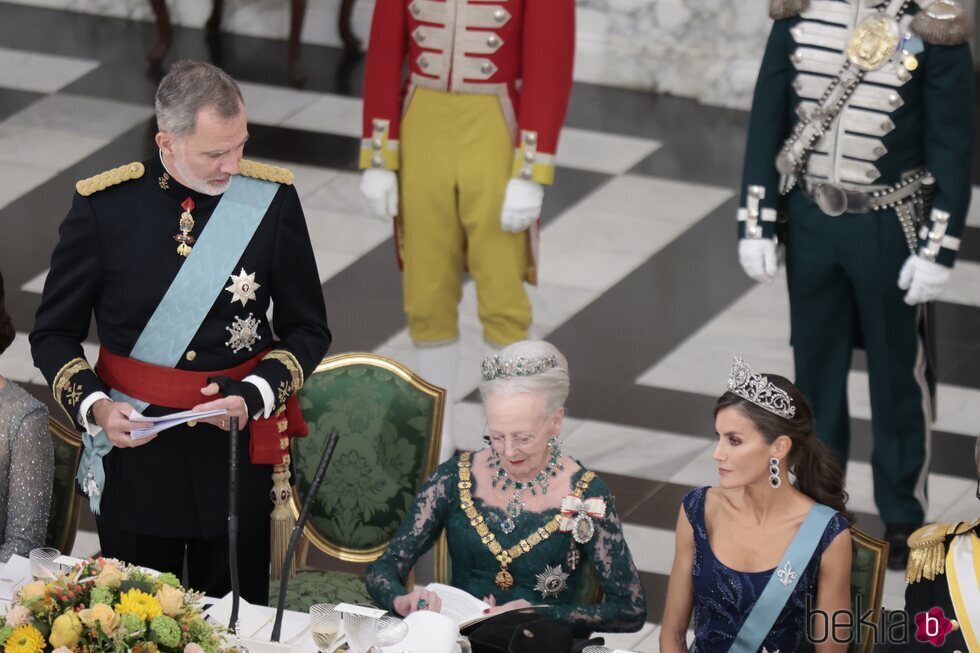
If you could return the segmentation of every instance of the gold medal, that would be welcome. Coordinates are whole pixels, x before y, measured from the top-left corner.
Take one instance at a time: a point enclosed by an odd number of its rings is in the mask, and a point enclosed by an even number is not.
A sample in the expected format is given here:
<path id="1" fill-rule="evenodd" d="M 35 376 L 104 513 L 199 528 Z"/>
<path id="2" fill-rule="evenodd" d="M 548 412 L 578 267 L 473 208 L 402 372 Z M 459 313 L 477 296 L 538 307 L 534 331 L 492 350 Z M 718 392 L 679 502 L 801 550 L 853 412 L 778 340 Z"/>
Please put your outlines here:
<path id="1" fill-rule="evenodd" d="M 903 63 L 904 67 L 910 72 L 916 70 L 918 67 L 918 63 L 917 59 L 914 54 L 909 54 L 904 58 Z"/>
<path id="2" fill-rule="evenodd" d="M 511 573 L 502 567 L 495 577 L 495 584 L 503 590 L 509 590 L 514 584 L 514 579 Z"/>
<path id="3" fill-rule="evenodd" d="M 192 249 L 191 245 L 196 239 L 189 234 L 193 230 L 195 223 L 191 211 L 195 208 L 195 204 L 192 198 L 187 197 L 181 205 L 184 210 L 181 214 L 178 225 L 180 233 L 175 235 L 174 238 L 179 244 L 177 248 L 177 253 L 181 256 L 186 257 L 191 253 Z"/>
<path id="4" fill-rule="evenodd" d="M 865 19 L 858 24 L 853 33 L 847 47 L 847 55 L 852 64 L 866 71 L 872 71 L 881 68 L 895 53 L 900 42 L 900 33 L 898 24 L 893 17 L 885 15 L 874 15 Z"/>

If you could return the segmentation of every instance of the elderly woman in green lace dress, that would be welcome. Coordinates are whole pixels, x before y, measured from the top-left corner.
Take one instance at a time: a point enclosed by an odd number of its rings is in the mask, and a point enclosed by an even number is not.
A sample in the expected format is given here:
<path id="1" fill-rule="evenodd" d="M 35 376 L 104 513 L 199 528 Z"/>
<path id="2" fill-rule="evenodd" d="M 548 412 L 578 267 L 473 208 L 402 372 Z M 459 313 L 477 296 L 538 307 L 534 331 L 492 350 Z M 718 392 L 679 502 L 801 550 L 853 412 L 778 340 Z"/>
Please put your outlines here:
<path id="1" fill-rule="evenodd" d="M 568 362 L 552 344 L 539 341 L 520 341 L 483 361 L 480 389 L 486 415 L 489 447 L 472 454 L 466 452 L 440 465 L 424 486 L 384 555 L 368 569 L 367 586 L 376 603 L 403 616 L 421 609 L 439 611 L 441 603 L 437 595 L 423 588 L 409 592 L 403 584 L 415 563 L 445 529 L 452 563 L 452 585 L 484 599 L 494 612 L 545 604 L 549 615 L 580 633 L 591 631 L 636 631 L 644 624 L 647 608 L 639 576 L 623 536 L 622 526 L 608 488 L 596 474 L 561 452 L 561 432 L 569 388 Z M 587 565 L 593 566 L 605 597 L 601 603 L 576 603 L 576 591 Z"/>

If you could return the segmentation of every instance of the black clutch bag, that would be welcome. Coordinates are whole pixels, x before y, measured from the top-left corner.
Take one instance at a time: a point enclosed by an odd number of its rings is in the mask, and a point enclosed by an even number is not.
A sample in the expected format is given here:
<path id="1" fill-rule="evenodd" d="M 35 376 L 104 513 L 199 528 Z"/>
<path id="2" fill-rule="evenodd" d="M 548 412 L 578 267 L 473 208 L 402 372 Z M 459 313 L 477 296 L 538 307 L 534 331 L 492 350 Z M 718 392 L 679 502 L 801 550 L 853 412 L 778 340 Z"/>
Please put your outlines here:
<path id="1" fill-rule="evenodd" d="M 603 640 L 599 637 L 589 641 L 575 639 L 571 630 L 568 626 L 534 611 L 513 611 L 502 613 L 472 626 L 463 633 L 468 637 L 474 653 L 540 653 L 544 651 L 551 653 L 577 653 L 587 645 L 602 644 Z"/>

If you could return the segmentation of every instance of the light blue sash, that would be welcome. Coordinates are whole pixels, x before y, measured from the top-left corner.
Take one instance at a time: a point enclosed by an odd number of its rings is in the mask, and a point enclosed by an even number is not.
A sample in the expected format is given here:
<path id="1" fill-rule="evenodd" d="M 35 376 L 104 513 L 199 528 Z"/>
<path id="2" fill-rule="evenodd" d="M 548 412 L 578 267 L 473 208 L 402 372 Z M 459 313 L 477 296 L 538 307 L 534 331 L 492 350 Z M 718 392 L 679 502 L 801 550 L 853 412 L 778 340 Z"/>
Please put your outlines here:
<path id="1" fill-rule="evenodd" d="M 814 504 L 797 533 L 791 542 L 779 565 L 770 578 L 767 585 L 740 629 L 729 651 L 731 653 L 758 653 L 765 639 L 795 588 L 810 561 L 826 527 L 836 511 L 828 506 L 821 504 Z"/>
<path id="2" fill-rule="evenodd" d="M 183 264 L 132 349 L 130 357 L 146 363 L 172 368 L 178 363 L 210 310 L 259 225 L 279 188 L 279 184 L 238 175 L 233 177 L 187 259 Z M 84 445 L 77 480 L 89 496 L 93 512 L 97 514 L 105 481 L 102 457 L 112 449 L 107 437 L 102 430 L 94 436 L 83 437 Z M 114 401 L 128 402 L 138 411 L 144 410 L 148 403 L 112 389 L 110 394 Z"/>

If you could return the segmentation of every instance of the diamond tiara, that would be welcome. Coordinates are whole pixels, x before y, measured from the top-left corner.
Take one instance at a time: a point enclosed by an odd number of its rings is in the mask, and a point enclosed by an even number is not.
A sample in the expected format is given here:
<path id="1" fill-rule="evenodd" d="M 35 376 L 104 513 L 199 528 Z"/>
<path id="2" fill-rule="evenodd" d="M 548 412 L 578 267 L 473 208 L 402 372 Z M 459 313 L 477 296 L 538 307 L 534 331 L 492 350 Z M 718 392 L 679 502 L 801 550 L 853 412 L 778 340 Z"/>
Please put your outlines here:
<path id="1" fill-rule="evenodd" d="M 508 359 L 501 358 L 498 354 L 483 360 L 481 365 L 482 379 L 486 381 L 509 377 L 525 377 L 545 372 L 558 366 L 557 358 L 553 355 L 544 357 L 534 358 L 519 357 Z"/>
<path id="2" fill-rule="evenodd" d="M 796 409 L 791 398 L 786 391 L 771 383 L 766 376 L 755 373 L 751 366 L 739 356 L 735 356 L 728 380 L 728 389 L 735 394 L 753 403 L 770 412 L 786 419 L 790 419 L 795 416 Z"/>

